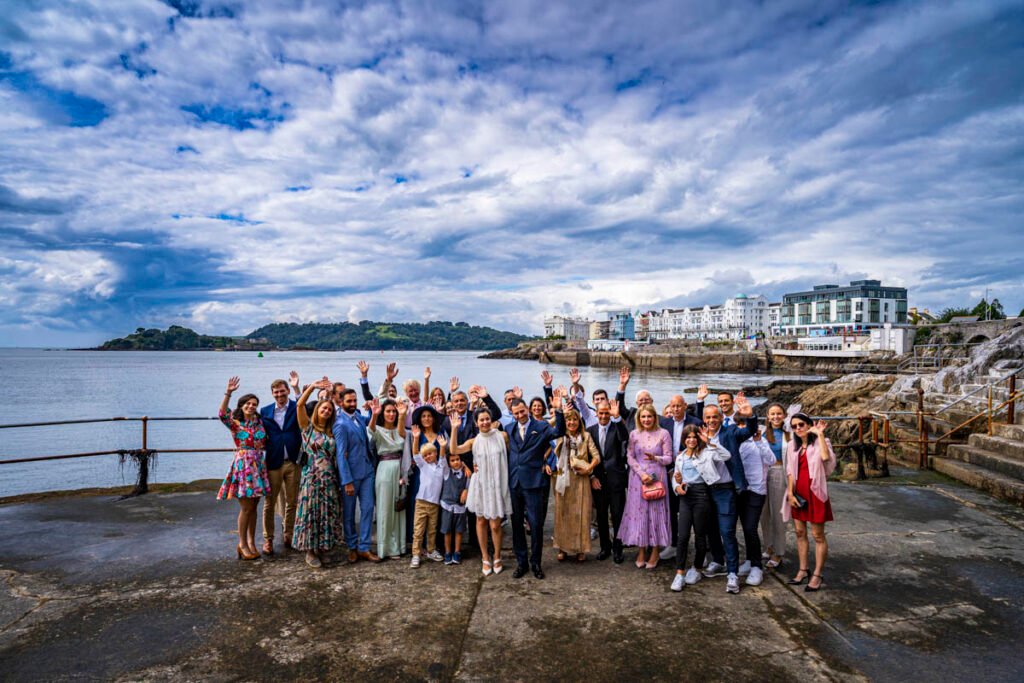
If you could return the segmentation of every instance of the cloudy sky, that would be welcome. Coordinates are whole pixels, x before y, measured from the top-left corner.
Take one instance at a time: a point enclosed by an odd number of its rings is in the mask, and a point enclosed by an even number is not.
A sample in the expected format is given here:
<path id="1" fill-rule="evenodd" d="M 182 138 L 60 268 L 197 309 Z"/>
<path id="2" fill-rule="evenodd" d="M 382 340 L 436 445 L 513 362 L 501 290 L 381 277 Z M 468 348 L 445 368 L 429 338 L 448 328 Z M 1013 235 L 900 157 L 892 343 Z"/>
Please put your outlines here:
<path id="1" fill-rule="evenodd" d="M 206 333 L 244 333 L 270 321 L 459 320 L 535 334 L 546 312 L 591 314 L 604 308 L 716 303 L 738 291 L 768 295 L 867 277 L 910 288 L 911 306 L 973 305 L 988 286 L 1013 315 L 1024 305 L 1024 11 L 1021 1 L 851 2 L 780 0 L 771 3 L 684 1 L 327 2 L 166 0 L 0 1 L 0 345 L 90 344 L 146 326 L 185 325 Z"/>

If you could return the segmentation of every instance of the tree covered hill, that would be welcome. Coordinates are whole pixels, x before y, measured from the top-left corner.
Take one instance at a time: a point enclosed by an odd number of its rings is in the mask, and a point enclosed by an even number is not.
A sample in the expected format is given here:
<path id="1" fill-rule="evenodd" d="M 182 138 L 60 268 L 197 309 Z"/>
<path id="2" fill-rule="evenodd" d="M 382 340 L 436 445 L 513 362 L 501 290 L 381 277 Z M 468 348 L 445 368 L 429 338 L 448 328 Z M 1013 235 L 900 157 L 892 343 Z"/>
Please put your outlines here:
<path id="1" fill-rule="evenodd" d="M 176 350 L 207 350 L 212 349 L 235 350 L 253 350 L 270 348 L 265 344 L 255 344 L 247 338 L 203 335 L 184 327 L 172 325 L 165 331 L 153 328 L 148 329 L 140 327 L 133 333 L 125 337 L 109 340 L 99 347 L 100 350 L 155 350 L 159 351 Z"/>
<path id="2" fill-rule="evenodd" d="M 246 336 L 251 340 L 265 340 L 279 348 L 306 348 L 320 350 L 489 350 L 512 347 L 529 337 L 487 327 L 471 326 L 464 322 L 394 323 L 362 321 L 357 324 L 345 322 L 339 323 L 276 323 L 264 326 Z"/>

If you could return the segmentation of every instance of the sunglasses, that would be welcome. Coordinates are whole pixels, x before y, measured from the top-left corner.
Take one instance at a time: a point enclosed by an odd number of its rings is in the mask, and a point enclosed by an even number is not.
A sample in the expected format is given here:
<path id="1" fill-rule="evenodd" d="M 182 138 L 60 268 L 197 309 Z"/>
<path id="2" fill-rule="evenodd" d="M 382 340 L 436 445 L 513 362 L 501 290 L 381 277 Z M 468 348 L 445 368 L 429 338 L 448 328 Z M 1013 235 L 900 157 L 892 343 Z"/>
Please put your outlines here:
<path id="1" fill-rule="evenodd" d="M 797 429 L 809 427 L 810 426 L 806 423 L 800 422 L 793 422 L 791 426 L 795 429 Z"/>

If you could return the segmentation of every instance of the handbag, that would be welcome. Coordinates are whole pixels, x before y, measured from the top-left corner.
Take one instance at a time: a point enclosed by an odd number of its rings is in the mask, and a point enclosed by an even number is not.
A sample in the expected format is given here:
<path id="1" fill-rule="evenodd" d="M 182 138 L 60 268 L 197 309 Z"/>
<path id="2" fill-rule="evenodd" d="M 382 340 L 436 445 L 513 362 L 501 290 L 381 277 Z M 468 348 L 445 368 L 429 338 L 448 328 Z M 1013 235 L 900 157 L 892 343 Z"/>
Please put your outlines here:
<path id="1" fill-rule="evenodd" d="M 664 483 L 658 479 L 649 484 L 642 484 L 642 496 L 644 500 L 651 501 L 658 500 L 664 498 L 666 494 Z"/>
<path id="2" fill-rule="evenodd" d="M 796 508 L 801 510 L 806 509 L 808 505 L 808 501 L 798 494 L 794 492 L 793 496 L 797 504 Z"/>
<path id="3" fill-rule="evenodd" d="M 396 499 L 394 503 L 394 511 L 399 512 L 404 511 L 406 507 L 406 490 L 405 486 L 401 486 L 399 491 L 399 495 Z"/>

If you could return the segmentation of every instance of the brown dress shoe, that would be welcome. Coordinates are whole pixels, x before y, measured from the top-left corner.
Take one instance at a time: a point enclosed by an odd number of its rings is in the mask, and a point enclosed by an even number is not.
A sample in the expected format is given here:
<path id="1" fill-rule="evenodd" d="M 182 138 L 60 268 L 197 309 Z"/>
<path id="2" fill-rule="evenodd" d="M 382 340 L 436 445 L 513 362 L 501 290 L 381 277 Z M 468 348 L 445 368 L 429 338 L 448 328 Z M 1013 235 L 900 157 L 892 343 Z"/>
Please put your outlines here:
<path id="1" fill-rule="evenodd" d="M 348 561 L 351 565 L 358 561 L 358 553 L 354 550 L 349 550 L 348 555 Z"/>
<path id="2" fill-rule="evenodd" d="M 377 555 L 371 551 L 363 551 L 358 553 L 358 557 L 360 558 L 374 563 L 381 562 L 381 558 Z"/>

